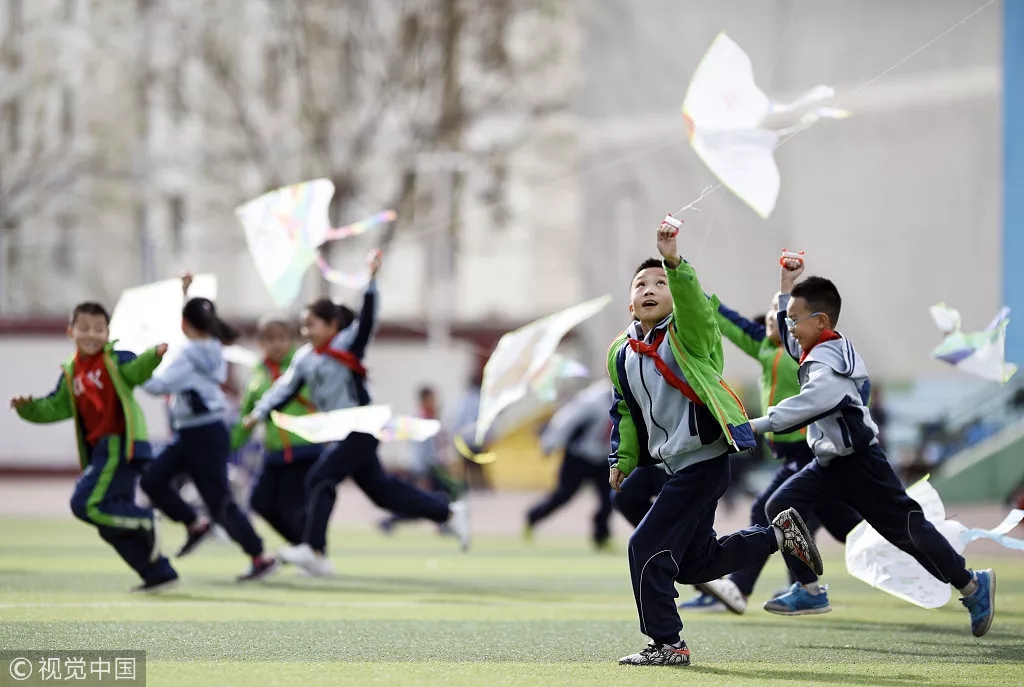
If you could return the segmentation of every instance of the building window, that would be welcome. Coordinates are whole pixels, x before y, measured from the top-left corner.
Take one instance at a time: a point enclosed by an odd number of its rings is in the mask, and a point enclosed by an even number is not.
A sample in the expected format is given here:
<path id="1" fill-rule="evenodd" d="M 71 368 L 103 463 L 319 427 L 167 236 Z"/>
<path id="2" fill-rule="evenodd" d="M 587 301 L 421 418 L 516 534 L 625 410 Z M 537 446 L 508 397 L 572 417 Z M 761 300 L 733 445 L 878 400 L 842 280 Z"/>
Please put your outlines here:
<path id="1" fill-rule="evenodd" d="M 267 107 L 272 110 L 276 110 L 280 107 L 283 72 L 283 49 L 279 46 L 268 46 L 264 53 L 264 96 Z"/>
<path id="2" fill-rule="evenodd" d="M 73 218 L 67 215 L 62 215 L 57 219 L 58 241 L 54 253 L 54 261 L 59 271 L 66 276 L 72 276 L 76 270 L 75 249 L 75 223 Z"/>
<path id="3" fill-rule="evenodd" d="M 20 148 L 21 141 L 20 120 L 20 106 L 17 100 L 12 100 L 3 105 L 3 124 L 5 129 L 7 148 L 10 152 L 17 152 Z"/>
<path id="4" fill-rule="evenodd" d="M 173 68 L 171 72 L 169 86 L 169 94 L 170 108 L 174 122 L 180 122 L 184 116 L 186 111 L 183 80 L 184 78 L 183 67 L 179 61 Z"/>
<path id="5" fill-rule="evenodd" d="M 169 215 L 171 244 L 173 252 L 178 256 L 182 253 L 184 246 L 185 204 L 184 197 L 175 195 L 168 199 L 168 211 Z"/>
<path id="6" fill-rule="evenodd" d="M 62 91 L 61 106 L 61 125 L 62 131 L 65 141 L 70 142 L 74 139 L 75 127 L 74 94 L 70 88 L 65 87 Z"/>

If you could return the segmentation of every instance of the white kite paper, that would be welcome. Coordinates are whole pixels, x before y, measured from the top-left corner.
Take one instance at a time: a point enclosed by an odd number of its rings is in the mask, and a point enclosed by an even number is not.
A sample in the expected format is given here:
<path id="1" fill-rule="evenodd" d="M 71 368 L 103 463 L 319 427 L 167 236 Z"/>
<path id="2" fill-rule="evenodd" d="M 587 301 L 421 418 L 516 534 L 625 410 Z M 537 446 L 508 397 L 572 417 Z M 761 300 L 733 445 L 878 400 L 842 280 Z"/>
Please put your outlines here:
<path id="1" fill-rule="evenodd" d="M 931 352 L 932 357 L 948 363 L 964 371 L 989 380 L 1005 383 L 1017 372 L 1017 365 L 1005 362 L 1005 340 L 1010 311 L 1009 307 L 1003 307 L 983 332 L 964 334 L 961 329 L 961 320 L 959 312 L 943 303 L 939 303 L 930 307 L 930 313 L 936 325 L 945 336 L 944 341 Z"/>
<path id="2" fill-rule="evenodd" d="M 324 443 L 343 440 L 353 432 L 371 434 L 384 443 L 400 441 L 423 441 L 439 433 L 441 426 L 440 421 L 409 416 L 393 416 L 388 405 L 355 407 L 323 413 L 294 416 L 273 411 L 270 416 L 276 425 L 313 443 Z"/>
<path id="3" fill-rule="evenodd" d="M 298 416 L 287 415 L 273 410 L 270 417 L 277 426 L 312 443 L 324 443 L 344 440 L 350 433 L 357 432 L 378 435 L 391 419 L 392 415 L 390 407 L 385 405 L 374 405 L 349 408 L 334 411 Z"/>
<path id="4" fill-rule="evenodd" d="M 502 410 L 523 398 L 553 357 L 560 341 L 574 327 L 598 313 L 613 299 L 610 294 L 569 308 L 536 321 L 504 335 L 500 340 L 484 368 L 479 411 L 474 441 L 479 445 L 483 445 L 489 428 Z"/>
<path id="5" fill-rule="evenodd" d="M 111 340 L 118 340 L 118 349 L 131 351 L 138 354 L 151 347 L 163 343 L 168 343 L 170 355 L 165 357 L 165 363 L 186 340 L 181 328 L 182 320 L 182 311 L 186 298 L 183 292 L 181 279 L 169 279 L 138 287 L 130 288 L 123 291 L 112 314 L 109 328 Z M 215 301 L 217 293 L 217 280 L 213 274 L 194 275 L 187 298 L 202 297 Z"/>
<path id="6" fill-rule="evenodd" d="M 559 380 L 574 378 L 589 378 L 589 371 L 585 366 L 574 360 L 561 355 L 555 354 L 539 373 L 531 381 L 530 388 L 540 400 L 549 403 L 554 402 L 557 397 L 557 387 Z"/>
<path id="7" fill-rule="evenodd" d="M 911 556 L 892 545 L 863 520 L 846 537 L 846 563 L 849 574 L 896 597 L 925 608 L 938 608 L 946 604 L 952 595 L 950 585 L 934 578 Z M 1024 510 L 1013 510 L 1001 524 L 990 530 L 966 527 L 958 521 L 947 520 L 944 506 L 939 495 L 925 478 L 908 489 L 907 493 L 921 505 L 924 515 L 961 555 L 969 542 L 983 538 L 991 540 L 1009 549 L 1024 551 L 1024 540 L 1011 537 L 1007 534 L 1024 519 Z"/>
<path id="8" fill-rule="evenodd" d="M 248 245 L 258 272 L 277 307 L 287 307 L 299 296 L 305 274 L 317 259 L 319 246 L 325 241 L 331 228 L 328 217 L 328 209 L 335 187 L 329 179 L 316 179 L 272 191 L 236 208 L 234 212 L 243 225 Z"/>
<path id="9" fill-rule="evenodd" d="M 261 356 L 256 352 L 236 344 L 223 347 L 223 357 L 227 362 L 244 366 L 249 368 L 253 368 L 261 362 Z"/>
<path id="10" fill-rule="evenodd" d="M 801 109 L 832 97 L 834 89 L 818 85 L 790 104 L 773 103 L 755 84 L 751 60 L 744 51 L 723 32 L 718 35 L 696 69 L 686 94 L 682 110 L 691 145 L 700 158 L 722 183 L 763 218 L 769 217 L 775 206 L 780 186 L 780 175 L 772 154 L 782 137 L 821 118 L 839 119 L 849 116 L 848 112 L 834 108 L 820 107 L 805 114 L 798 125 L 788 129 L 774 130 L 763 127 L 767 116 Z"/>

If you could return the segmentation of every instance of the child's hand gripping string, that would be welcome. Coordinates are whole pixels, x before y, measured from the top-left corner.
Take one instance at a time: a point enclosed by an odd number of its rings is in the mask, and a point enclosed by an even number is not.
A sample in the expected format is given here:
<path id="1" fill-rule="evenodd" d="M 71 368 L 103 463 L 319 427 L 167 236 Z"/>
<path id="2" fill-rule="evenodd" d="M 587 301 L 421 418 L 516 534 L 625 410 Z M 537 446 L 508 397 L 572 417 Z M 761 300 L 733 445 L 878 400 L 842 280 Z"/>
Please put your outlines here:
<path id="1" fill-rule="evenodd" d="M 376 275 L 382 263 L 382 251 L 378 249 L 372 249 L 367 256 L 366 262 L 371 279 Z"/>
<path id="2" fill-rule="evenodd" d="M 659 226 L 658 231 L 657 247 L 664 260 L 667 267 L 673 269 L 679 265 L 681 260 L 677 247 L 677 241 L 676 237 L 683 222 L 668 215 Z"/>
<path id="3" fill-rule="evenodd" d="M 803 256 L 805 255 L 803 251 L 796 253 L 783 249 L 782 255 L 779 261 L 781 266 L 780 279 L 780 292 L 785 294 L 790 293 L 797 280 L 804 270 L 805 265 Z"/>
<path id="4" fill-rule="evenodd" d="M 181 278 L 183 295 L 187 297 L 189 289 L 193 282 L 193 276 L 190 271 L 186 271 L 182 274 Z"/>
<path id="5" fill-rule="evenodd" d="M 10 404 L 10 408 L 16 410 L 31 403 L 34 400 L 32 396 L 18 396 L 11 399 Z"/>

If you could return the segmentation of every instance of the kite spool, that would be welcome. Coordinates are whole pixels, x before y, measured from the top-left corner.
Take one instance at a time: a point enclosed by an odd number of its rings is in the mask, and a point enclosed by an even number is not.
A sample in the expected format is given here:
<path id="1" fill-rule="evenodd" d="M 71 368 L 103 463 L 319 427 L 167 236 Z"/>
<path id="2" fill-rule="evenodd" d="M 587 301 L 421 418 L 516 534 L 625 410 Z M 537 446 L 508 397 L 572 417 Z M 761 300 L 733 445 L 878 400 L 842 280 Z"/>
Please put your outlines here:
<path id="1" fill-rule="evenodd" d="M 670 214 L 663 219 L 663 223 L 668 224 L 676 229 L 675 230 L 672 235 L 676 235 L 683 225 L 683 221 L 675 218 Z"/>
<path id="2" fill-rule="evenodd" d="M 803 264 L 805 251 L 796 252 L 788 251 L 785 247 L 779 260 L 780 266 L 785 267 L 786 260 L 790 259 L 799 261 L 802 266 Z"/>

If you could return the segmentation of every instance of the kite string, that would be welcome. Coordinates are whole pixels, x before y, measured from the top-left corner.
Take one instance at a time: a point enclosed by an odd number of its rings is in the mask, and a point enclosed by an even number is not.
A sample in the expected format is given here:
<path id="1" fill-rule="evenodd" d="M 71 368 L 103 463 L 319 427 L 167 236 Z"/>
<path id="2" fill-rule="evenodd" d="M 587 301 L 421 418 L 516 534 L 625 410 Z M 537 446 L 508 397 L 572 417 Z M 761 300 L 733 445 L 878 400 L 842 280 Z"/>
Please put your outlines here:
<path id="1" fill-rule="evenodd" d="M 838 106 L 891 72 L 952 32 L 994 3 L 997 0 L 990 0 L 933 38 L 870 79 L 860 85 L 836 101 L 834 106 Z M 812 125 L 816 120 L 812 120 L 797 125 L 792 133 L 780 139 L 772 148 L 773 152 Z M 696 203 L 716 192 L 724 186 L 724 182 L 720 182 L 709 192 L 702 192 L 699 198 L 687 205 L 683 209 L 699 210 L 695 207 Z"/>

